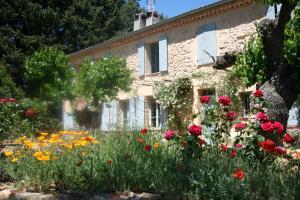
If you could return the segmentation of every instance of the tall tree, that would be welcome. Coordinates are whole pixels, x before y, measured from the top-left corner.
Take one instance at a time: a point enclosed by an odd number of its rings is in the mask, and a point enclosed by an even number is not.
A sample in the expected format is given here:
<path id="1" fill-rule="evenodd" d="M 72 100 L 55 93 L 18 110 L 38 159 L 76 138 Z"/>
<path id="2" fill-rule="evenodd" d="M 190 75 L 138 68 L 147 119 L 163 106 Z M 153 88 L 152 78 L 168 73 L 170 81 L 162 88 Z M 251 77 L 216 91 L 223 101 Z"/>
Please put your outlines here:
<path id="1" fill-rule="evenodd" d="M 131 31 L 133 27 L 133 15 L 140 10 L 139 4 L 139 0 L 46 0 L 16 0 L 10 1 L 4 0 L 0 0 L 0 63 L 8 67 L 8 70 L 19 85 L 24 84 L 23 74 L 24 70 L 23 66 L 26 56 L 33 54 L 33 52 L 41 48 L 48 47 L 54 47 L 67 53 L 73 52 L 108 39 L 115 36 Z"/>
<path id="2" fill-rule="evenodd" d="M 258 24 L 258 36 L 256 39 L 252 39 L 247 46 L 245 53 L 237 56 L 237 61 L 233 70 L 236 76 L 242 78 L 247 87 L 259 82 L 259 88 L 265 92 L 264 97 L 269 105 L 267 113 L 271 119 L 279 121 L 286 125 L 287 123 L 289 111 L 300 93 L 300 39 L 300 9 L 295 10 L 298 0 L 264 0 L 264 2 L 272 5 L 281 4 L 281 8 L 275 20 L 265 19 Z M 224 60 L 230 62 L 234 61 L 231 56 L 227 55 L 218 58 L 214 68 L 221 68 L 229 66 Z"/>

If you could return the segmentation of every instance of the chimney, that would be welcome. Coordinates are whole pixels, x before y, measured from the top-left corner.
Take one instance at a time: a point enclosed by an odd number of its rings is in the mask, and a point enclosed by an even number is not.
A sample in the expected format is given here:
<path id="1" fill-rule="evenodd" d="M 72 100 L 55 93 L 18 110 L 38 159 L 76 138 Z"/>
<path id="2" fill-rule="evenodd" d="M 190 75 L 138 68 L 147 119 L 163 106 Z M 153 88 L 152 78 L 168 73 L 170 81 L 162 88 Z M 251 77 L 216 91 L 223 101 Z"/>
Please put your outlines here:
<path id="1" fill-rule="evenodd" d="M 147 12 L 146 27 L 147 27 L 159 22 L 160 21 L 159 18 L 158 13 L 155 11 L 149 11 Z"/>
<path id="2" fill-rule="evenodd" d="M 142 13 L 138 13 L 140 14 L 135 14 L 134 25 L 134 31 L 144 28 L 146 25 L 146 16 Z"/>

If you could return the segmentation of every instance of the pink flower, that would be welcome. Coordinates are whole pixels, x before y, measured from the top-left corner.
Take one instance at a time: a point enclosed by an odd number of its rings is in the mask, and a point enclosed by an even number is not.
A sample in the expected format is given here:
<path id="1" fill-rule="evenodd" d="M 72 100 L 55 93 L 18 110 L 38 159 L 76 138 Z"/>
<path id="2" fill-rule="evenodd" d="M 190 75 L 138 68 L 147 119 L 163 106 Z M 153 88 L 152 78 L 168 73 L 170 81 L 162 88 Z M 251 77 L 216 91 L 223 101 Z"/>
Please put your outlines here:
<path id="1" fill-rule="evenodd" d="M 144 135 L 148 132 L 147 128 L 145 128 L 141 130 L 141 134 Z"/>
<path id="2" fill-rule="evenodd" d="M 235 143 L 235 148 L 243 148 L 243 144 L 239 143 L 237 143 L 236 145 Z"/>
<path id="3" fill-rule="evenodd" d="M 0 103 L 4 104 L 9 101 L 8 100 L 7 98 L 6 98 L 0 98 Z"/>
<path id="4" fill-rule="evenodd" d="M 164 138 L 167 140 L 171 140 L 175 135 L 175 132 L 172 130 L 168 130 L 165 134 Z"/>
<path id="5" fill-rule="evenodd" d="M 268 117 L 265 113 L 261 112 L 258 112 L 256 116 L 256 119 L 260 121 L 260 122 L 264 122 L 268 121 Z"/>
<path id="6" fill-rule="evenodd" d="M 220 147 L 222 151 L 226 151 L 228 147 L 227 146 L 226 144 L 221 144 Z"/>
<path id="7" fill-rule="evenodd" d="M 200 98 L 200 102 L 203 104 L 207 104 L 210 103 L 210 97 L 208 96 L 201 96 Z"/>
<path id="8" fill-rule="evenodd" d="M 276 146 L 275 148 L 274 146 L 273 152 L 278 155 L 283 155 L 287 153 L 285 152 L 287 152 L 285 148 L 280 146 Z"/>
<path id="9" fill-rule="evenodd" d="M 220 96 L 218 101 L 221 105 L 225 106 L 229 106 L 231 104 L 231 100 L 230 97 L 226 96 Z"/>
<path id="10" fill-rule="evenodd" d="M 237 156 L 237 151 L 235 150 L 234 149 L 231 153 L 231 157 L 234 158 Z"/>
<path id="11" fill-rule="evenodd" d="M 224 115 L 228 121 L 234 121 L 237 117 L 237 116 L 236 112 L 232 111 L 230 111 Z"/>
<path id="12" fill-rule="evenodd" d="M 261 127 L 262 130 L 266 132 L 273 133 L 275 129 L 275 128 L 272 123 L 273 122 L 264 122 L 266 123 L 262 123 L 260 127 Z"/>
<path id="13" fill-rule="evenodd" d="M 138 139 L 137 139 L 140 144 L 142 144 L 144 142 L 142 138 L 138 137 Z"/>
<path id="14" fill-rule="evenodd" d="M 244 129 L 246 126 L 246 124 L 242 122 L 241 122 L 237 124 L 234 125 L 236 126 L 234 126 L 236 131 L 240 131 Z"/>
<path id="15" fill-rule="evenodd" d="M 275 129 L 276 129 L 278 134 L 282 134 L 284 130 L 284 126 L 279 122 L 274 122 L 273 125 Z"/>
<path id="16" fill-rule="evenodd" d="M 202 127 L 194 124 L 192 125 L 190 125 L 188 129 L 189 133 L 192 135 L 197 137 L 202 134 Z"/>
<path id="17" fill-rule="evenodd" d="M 263 91 L 261 90 L 257 90 L 253 92 L 253 95 L 256 97 L 262 97 L 263 95 Z"/>
<path id="18" fill-rule="evenodd" d="M 145 145 L 144 149 L 147 151 L 150 151 L 152 149 L 151 145 Z"/>
<path id="19" fill-rule="evenodd" d="M 9 98 L 8 101 L 14 103 L 16 102 L 16 99 L 14 98 Z"/>
<path id="20" fill-rule="evenodd" d="M 286 133 L 283 138 L 283 142 L 284 141 L 287 143 L 293 143 L 295 141 L 294 137 L 287 133 Z"/>

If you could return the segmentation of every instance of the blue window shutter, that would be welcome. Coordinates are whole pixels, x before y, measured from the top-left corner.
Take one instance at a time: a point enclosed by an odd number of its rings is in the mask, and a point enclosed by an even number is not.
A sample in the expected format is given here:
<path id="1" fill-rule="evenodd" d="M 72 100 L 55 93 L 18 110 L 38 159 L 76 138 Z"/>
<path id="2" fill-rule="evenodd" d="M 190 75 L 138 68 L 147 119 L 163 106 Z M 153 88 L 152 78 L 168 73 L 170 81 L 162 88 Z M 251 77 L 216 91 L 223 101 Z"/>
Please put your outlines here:
<path id="1" fill-rule="evenodd" d="M 113 102 L 112 100 L 111 107 L 111 126 L 112 130 L 116 130 L 117 129 L 118 121 L 118 101 L 114 100 Z"/>
<path id="2" fill-rule="evenodd" d="M 216 23 L 209 23 L 198 28 L 197 33 L 197 52 L 198 56 L 197 60 L 197 64 L 201 65 L 204 64 L 212 63 L 214 61 L 213 60 L 205 51 L 209 53 L 212 56 L 217 56 L 217 50 L 216 31 Z"/>
<path id="3" fill-rule="evenodd" d="M 67 130 L 74 129 L 74 122 L 73 117 L 70 113 L 64 112 L 63 113 L 63 120 L 64 130 Z"/>
<path id="4" fill-rule="evenodd" d="M 159 71 L 167 71 L 168 69 L 168 44 L 167 37 L 166 35 L 162 37 L 161 37 L 159 41 Z"/>
<path id="5" fill-rule="evenodd" d="M 143 76 L 145 73 L 145 55 L 144 44 L 143 43 L 139 45 L 138 46 L 138 74 L 139 76 Z"/>
<path id="6" fill-rule="evenodd" d="M 109 104 L 105 103 L 104 103 L 102 107 L 102 118 L 101 127 L 102 131 L 109 131 L 110 121 L 110 108 Z"/>
<path id="7" fill-rule="evenodd" d="M 144 110 L 145 112 L 145 103 L 144 105 L 145 98 L 142 96 L 138 96 L 140 97 L 136 97 L 136 128 L 143 128 L 144 126 L 145 114 Z"/>

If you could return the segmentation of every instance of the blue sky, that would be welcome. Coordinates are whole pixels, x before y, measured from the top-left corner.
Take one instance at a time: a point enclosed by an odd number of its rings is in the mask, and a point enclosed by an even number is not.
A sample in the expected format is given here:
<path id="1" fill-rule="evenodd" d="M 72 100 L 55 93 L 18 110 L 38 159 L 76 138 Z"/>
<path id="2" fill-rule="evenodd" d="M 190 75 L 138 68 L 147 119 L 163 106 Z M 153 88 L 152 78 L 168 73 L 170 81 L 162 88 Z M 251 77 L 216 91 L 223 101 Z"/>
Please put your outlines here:
<path id="1" fill-rule="evenodd" d="M 156 6 L 155 4 L 156 9 L 159 13 L 163 13 L 163 14 L 168 16 L 168 18 L 170 18 L 189 11 L 218 1 L 219 0 L 156 0 Z M 140 3 L 142 7 L 146 7 L 147 6 L 146 4 L 147 0 L 141 0 Z"/>

